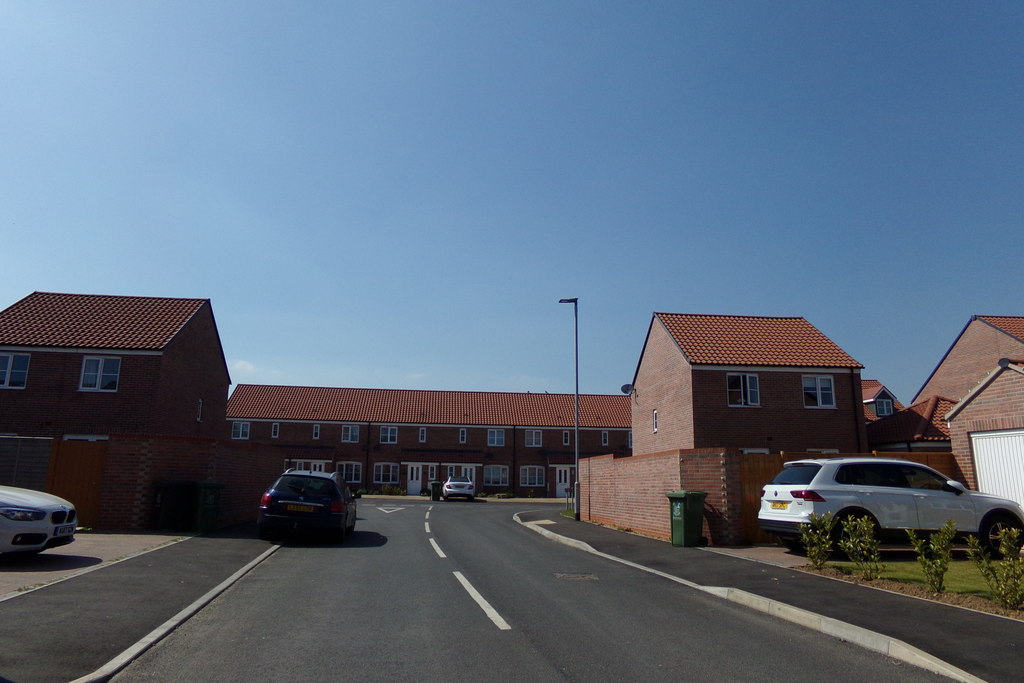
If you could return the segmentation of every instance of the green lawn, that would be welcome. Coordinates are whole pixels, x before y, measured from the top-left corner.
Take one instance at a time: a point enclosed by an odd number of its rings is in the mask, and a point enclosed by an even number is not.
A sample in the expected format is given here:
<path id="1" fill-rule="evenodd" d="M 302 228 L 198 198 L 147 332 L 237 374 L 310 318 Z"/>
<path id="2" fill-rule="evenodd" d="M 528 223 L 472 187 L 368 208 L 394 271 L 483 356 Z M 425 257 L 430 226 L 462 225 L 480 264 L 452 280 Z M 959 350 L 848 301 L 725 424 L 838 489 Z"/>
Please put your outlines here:
<path id="1" fill-rule="evenodd" d="M 951 593 L 963 593 L 995 600 L 995 596 L 973 562 L 967 559 L 965 551 L 954 551 L 954 558 L 945 577 L 945 591 Z M 885 566 L 880 578 L 915 584 L 927 588 L 922 569 L 913 552 L 895 551 L 882 551 L 882 561 Z M 855 574 L 854 563 L 846 561 L 833 561 L 828 564 L 851 574 Z"/>

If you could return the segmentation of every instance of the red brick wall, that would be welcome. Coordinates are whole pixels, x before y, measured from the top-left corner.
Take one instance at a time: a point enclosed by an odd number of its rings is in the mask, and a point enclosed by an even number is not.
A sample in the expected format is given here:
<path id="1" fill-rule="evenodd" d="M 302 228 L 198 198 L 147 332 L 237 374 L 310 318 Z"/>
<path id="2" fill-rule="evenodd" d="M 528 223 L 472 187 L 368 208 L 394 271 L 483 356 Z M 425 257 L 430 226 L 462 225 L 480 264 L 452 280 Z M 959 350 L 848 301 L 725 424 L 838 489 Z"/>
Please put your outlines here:
<path id="1" fill-rule="evenodd" d="M 942 396 L 956 401 L 962 398 L 994 369 L 1001 358 L 1019 359 L 1024 358 L 1024 344 L 980 320 L 972 320 L 920 392 L 918 397 Z"/>
<path id="2" fill-rule="evenodd" d="M 153 424 L 145 428 L 145 432 L 211 438 L 228 438 L 230 427 L 225 421 L 227 399 L 230 381 L 210 304 L 208 301 L 166 347 L 160 366 L 159 394 L 149 400 L 160 408 L 153 414 Z M 201 421 L 199 404 L 202 400 Z"/>
<path id="3" fill-rule="evenodd" d="M 635 380 L 632 397 L 633 455 L 665 452 L 671 449 L 694 448 L 693 402 L 690 367 L 674 341 L 659 320 L 655 319 L 652 324 Z M 652 412 L 658 410 L 658 431 L 653 431 Z"/>
<path id="4" fill-rule="evenodd" d="M 106 434 L 114 432 L 150 432 L 155 408 L 154 398 L 157 394 L 161 357 L 157 355 L 135 355 L 113 354 L 121 358 L 119 385 L 116 392 L 79 391 L 83 357 L 91 354 L 32 351 L 26 389 L 0 390 L 0 431 L 25 436 L 61 437 L 66 434 Z"/>
<path id="5" fill-rule="evenodd" d="M 611 455 L 592 458 L 580 462 L 580 479 L 581 519 L 665 540 L 671 539 L 669 501 L 664 494 L 681 488 L 679 455 L 676 451 L 668 453 L 639 455 L 627 458 L 616 458 Z"/>
<path id="6" fill-rule="evenodd" d="M 1001 373 L 968 404 L 958 413 L 950 424 L 951 440 L 954 455 L 970 488 L 977 488 L 977 479 L 971 440 L 971 433 L 1024 428 L 1024 376 L 1010 368 Z"/>
<path id="7" fill-rule="evenodd" d="M 255 519 L 260 496 L 282 471 L 279 454 L 264 446 L 195 438 L 139 435 L 112 435 L 108 447 L 102 494 L 102 503 L 97 529 L 138 530 L 152 528 L 157 484 L 161 482 L 214 482 L 224 485 L 221 491 L 219 525 L 225 526 Z"/>
<path id="8" fill-rule="evenodd" d="M 727 388 L 727 370 L 694 370 L 693 375 L 694 447 L 737 449 L 766 448 L 771 452 L 790 451 L 806 451 L 810 449 L 835 449 L 841 452 L 858 452 L 866 449 L 867 444 L 860 389 L 860 378 L 857 374 L 829 372 L 781 372 L 757 371 L 760 393 L 760 405 L 755 407 L 732 407 L 728 405 Z M 836 408 L 817 409 L 803 406 L 802 378 L 806 374 L 830 375 L 833 379 Z"/>

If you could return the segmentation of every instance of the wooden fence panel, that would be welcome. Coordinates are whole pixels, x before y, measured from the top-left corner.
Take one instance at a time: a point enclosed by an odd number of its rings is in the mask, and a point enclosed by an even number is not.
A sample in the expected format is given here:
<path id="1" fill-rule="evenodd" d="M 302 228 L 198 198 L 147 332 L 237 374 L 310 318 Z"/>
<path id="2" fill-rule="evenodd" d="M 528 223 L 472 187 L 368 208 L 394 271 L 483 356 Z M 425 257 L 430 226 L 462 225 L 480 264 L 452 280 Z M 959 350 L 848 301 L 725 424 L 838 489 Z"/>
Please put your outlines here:
<path id="1" fill-rule="evenodd" d="M 50 461 L 47 486 L 48 491 L 69 501 L 74 504 L 78 515 L 78 526 L 94 527 L 99 517 L 99 509 L 107 447 L 107 442 L 69 441 L 54 440 Z"/>

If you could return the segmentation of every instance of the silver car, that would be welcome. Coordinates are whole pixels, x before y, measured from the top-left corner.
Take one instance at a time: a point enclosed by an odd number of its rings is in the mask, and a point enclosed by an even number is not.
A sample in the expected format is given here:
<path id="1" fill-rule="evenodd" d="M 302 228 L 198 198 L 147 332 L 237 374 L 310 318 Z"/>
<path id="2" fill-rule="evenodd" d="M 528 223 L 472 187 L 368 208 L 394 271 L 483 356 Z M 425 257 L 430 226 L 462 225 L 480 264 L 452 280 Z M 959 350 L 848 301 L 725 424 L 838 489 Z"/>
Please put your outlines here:
<path id="1" fill-rule="evenodd" d="M 472 502 L 475 497 L 475 485 L 467 476 L 450 476 L 444 483 L 442 489 L 442 495 L 445 501 L 452 497 L 463 497 Z"/>
<path id="2" fill-rule="evenodd" d="M 777 536 L 785 546 L 799 548 L 801 528 L 808 523 L 810 515 L 830 513 L 838 520 L 836 530 L 840 532 L 842 518 L 867 515 L 872 519 L 881 540 L 908 544 L 906 529 L 931 533 L 953 520 L 960 535 L 976 534 L 994 555 L 999 551 L 999 531 L 1006 527 L 1024 528 L 1024 509 L 1015 501 L 971 490 L 931 468 L 921 464 L 901 459 L 869 458 L 836 458 L 832 459 L 810 459 L 787 462 L 771 483 L 764 486 L 758 518 L 761 530 Z"/>
<path id="3" fill-rule="evenodd" d="M 76 510 L 70 502 L 56 496 L 35 490 L 4 486 L 0 486 L 0 553 L 37 553 L 46 549 L 67 544 L 73 542 L 77 526 Z"/>

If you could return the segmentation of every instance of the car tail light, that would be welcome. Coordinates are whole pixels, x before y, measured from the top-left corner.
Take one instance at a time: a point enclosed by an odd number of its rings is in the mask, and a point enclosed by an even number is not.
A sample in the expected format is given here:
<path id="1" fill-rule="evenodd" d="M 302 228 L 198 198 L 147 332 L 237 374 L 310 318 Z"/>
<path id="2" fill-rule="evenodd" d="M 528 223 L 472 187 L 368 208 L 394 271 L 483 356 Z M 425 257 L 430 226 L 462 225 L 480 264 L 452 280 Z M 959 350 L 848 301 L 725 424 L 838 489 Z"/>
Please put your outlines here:
<path id="1" fill-rule="evenodd" d="M 812 490 L 795 490 L 790 492 L 793 498 L 801 499 L 806 501 L 815 502 L 826 502 L 824 498 L 818 493 Z"/>
<path id="2" fill-rule="evenodd" d="M 272 501 L 272 497 L 269 492 L 265 492 L 261 497 L 260 506 L 269 506 Z"/>
<path id="3" fill-rule="evenodd" d="M 336 499 L 331 501 L 330 509 L 331 513 L 341 513 L 345 511 L 346 504 L 344 500 Z"/>

